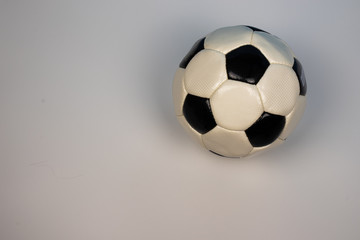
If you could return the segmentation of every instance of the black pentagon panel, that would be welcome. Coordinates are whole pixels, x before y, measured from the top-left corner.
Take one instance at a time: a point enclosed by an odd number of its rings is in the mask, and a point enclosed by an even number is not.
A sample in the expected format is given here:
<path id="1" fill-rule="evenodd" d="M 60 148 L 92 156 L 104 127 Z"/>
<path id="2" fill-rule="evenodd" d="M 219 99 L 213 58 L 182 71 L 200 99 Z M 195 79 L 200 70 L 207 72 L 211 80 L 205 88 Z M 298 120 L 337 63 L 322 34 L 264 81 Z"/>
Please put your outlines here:
<path id="1" fill-rule="evenodd" d="M 292 67 L 296 74 L 299 81 L 300 87 L 300 95 L 301 95 L 305 96 L 307 91 L 307 85 L 305 76 L 304 71 L 300 62 L 295 58 L 294 57 L 294 62 L 293 67 Z"/>
<path id="2" fill-rule="evenodd" d="M 271 34 L 261 29 L 254 27 L 246 25 L 245 26 L 247 27 L 253 30 L 253 31 L 264 32 L 269 34 Z"/>
<path id="3" fill-rule="evenodd" d="M 265 72 L 269 65 L 269 61 L 265 57 L 257 48 L 251 45 L 246 45 L 233 50 L 226 55 L 226 66 L 228 77 L 228 79 L 233 80 L 239 81 L 251 84 L 257 84 Z"/>
<path id="4" fill-rule="evenodd" d="M 203 39 L 200 39 L 196 42 L 195 43 L 187 54 L 182 60 L 179 66 L 181 68 L 186 68 L 188 64 L 195 55 L 199 52 L 204 49 L 204 46 L 205 38 L 201 38 Z"/>
<path id="5" fill-rule="evenodd" d="M 199 133 L 204 134 L 212 129 L 216 126 L 216 123 L 212 113 L 210 105 L 210 101 L 208 98 L 204 98 L 188 94 L 184 102 L 183 109 L 183 113 L 185 118 L 190 125 Z"/>
<path id="6" fill-rule="evenodd" d="M 256 122 L 252 126 L 248 128 L 245 132 L 251 144 L 255 147 L 261 147 L 270 144 L 276 140 L 280 135 L 285 125 L 285 116 L 276 115 L 264 112 Z"/>

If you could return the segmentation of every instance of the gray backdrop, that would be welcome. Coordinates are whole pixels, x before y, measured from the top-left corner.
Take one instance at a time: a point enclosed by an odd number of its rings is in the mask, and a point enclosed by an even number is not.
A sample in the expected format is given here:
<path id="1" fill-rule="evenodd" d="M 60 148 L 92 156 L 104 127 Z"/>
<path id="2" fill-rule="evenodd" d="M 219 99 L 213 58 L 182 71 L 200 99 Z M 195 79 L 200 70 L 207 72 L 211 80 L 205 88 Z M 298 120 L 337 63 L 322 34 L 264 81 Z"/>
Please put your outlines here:
<path id="1" fill-rule="evenodd" d="M 359 140 L 359 82 L 360 1 L 238 1 L 129 1 L 12 1 L 0 0 L 0 240 L 55 240 L 84 239 L 89 240 L 108 239 L 195 240 L 244 239 L 249 240 L 360 239 L 360 161 L 358 156 Z M 303 64 L 308 82 L 308 104 L 303 118 L 298 127 L 283 145 L 265 154 L 249 159 L 238 160 L 221 158 L 208 152 L 193 142 L 177 122 L 172 109 L 171 89 L 172 79 L 179 62 L 196 40 L 217 28 L 237 24 L 252 25 L 275 34 L 287 42 Z"/>

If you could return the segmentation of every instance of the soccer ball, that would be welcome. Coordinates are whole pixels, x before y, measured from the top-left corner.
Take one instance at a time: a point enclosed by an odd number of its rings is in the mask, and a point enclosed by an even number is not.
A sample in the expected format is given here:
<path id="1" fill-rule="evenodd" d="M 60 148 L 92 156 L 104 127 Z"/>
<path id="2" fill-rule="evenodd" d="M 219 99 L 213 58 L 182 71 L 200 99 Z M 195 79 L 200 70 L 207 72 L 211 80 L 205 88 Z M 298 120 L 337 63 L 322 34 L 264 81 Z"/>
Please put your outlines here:
<path id="1" fill-rule="evenodd" d="M 294 129 L 303 114 L 306 102 L 306 80 L 301 64 L 284 41 L 269 33 L 254 27 L 240 25 L 217 29 L 195 43 L 189 52 L 182 60 L 175 74 L 173 85 L 173 97 L 175 112 L 180 123 L 200 144 L 215 154 L 228 157 L 243 157 L 281 144 Z"/>

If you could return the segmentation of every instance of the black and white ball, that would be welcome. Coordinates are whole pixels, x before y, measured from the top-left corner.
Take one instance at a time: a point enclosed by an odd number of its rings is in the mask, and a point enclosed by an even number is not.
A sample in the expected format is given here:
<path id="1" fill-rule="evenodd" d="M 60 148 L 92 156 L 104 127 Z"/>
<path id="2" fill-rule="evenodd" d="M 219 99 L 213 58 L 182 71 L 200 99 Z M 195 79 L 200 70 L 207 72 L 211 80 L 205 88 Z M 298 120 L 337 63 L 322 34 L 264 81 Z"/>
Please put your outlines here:
<path id="1" fill-rule="evenodd" d="M 294 129 L 303 114 L 306 101 L 306 82 L 302 66 L 286 43 L 277 37 L 262 30 L 253 27 L 240 25 L 218 29 L 197 41 L 187 55 L 183 58 L 175 75 L 173 85 L 173 97 L 175 112 L 180 123 L 199 143 L 212 152 L 227 157 L 243 157 L 261 150 L 267 149 L 282 143 Z"/>

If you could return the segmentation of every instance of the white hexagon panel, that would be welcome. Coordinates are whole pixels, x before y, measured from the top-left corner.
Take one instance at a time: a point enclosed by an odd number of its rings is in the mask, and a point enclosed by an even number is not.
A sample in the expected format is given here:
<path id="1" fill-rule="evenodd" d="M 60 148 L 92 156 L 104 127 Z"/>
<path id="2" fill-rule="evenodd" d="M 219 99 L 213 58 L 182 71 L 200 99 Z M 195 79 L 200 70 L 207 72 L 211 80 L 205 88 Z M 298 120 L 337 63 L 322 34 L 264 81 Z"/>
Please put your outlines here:
<path id="1" fill-rule="evenodd" d="M 298 80 L 296 74 L 293 69 L 285 65 L 277 64 L 271 64 L 268 68 L 259 82 L 258 81 L 257 87 L 259 90 L 264 106 L 264 110 L 271 113 L 280 115 L 285 116 L 292 110 L 299 95 L 300 91 L 299 81 Z"/>
<path id="2" fill-rule="evenodd" d="M 256 86 L 238 81 L 228 80 L 218 88 L 210 98 L 210 102 L 212 109 L 213 115 L 218 125 L 224 128 L 231 130 L 238 130 L 243 131 L 250 127 L 261 115 L 264 110 L 262 104 L 261 98 Z M 230 111 L 229 109 L 234 109 Z"/>
<path id="3" fill-rule="evenodd" d="M 216 127 L 202 136 L 203 143 L 207 149 L 222 156 L 233 157 L 240 157 L 248 155 L 253 149 L 253 147 L 249 141 L 244 131 L 234 131 L 228 130 L 217 125 Z"/>
<path id="4" fill-rule="evenodd" d="M 225 157 L 242 157 L 268 149 L 272 148 L 282 143 L 289 135 L 299 121 L 304 111 L 307 87 L 304 73 L 301 65 L 284 41 L 260 29 L 249 26 L 233 26 L 216 30 L 196 42 L 192 48 L 181 62 L 175 76 L 173 86 L 173 96 L 175 112 L 181 124 L 199 143 L 212 152 Z"/>

